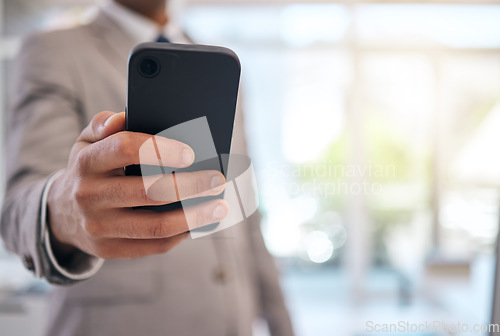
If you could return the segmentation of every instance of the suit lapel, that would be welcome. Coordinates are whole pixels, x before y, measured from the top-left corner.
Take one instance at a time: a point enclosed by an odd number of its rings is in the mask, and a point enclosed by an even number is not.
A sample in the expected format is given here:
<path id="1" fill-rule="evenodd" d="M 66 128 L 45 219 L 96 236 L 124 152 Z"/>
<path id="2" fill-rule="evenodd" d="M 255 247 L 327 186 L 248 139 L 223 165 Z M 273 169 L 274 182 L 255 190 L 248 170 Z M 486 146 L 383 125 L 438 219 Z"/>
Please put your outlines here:
<path id="1" fill-rule="evenodd" d="M 129 53 L 137 44 L 132 37 L 121 29 L 119 25 L 106 15 L 107 14 L 99 10 L 97 17 L 89 26 L 91 33 L 97 40 L 99 50 L 108 61 L 125 77 L 127 73 L 127 65 Z M 194 44 L 193 40 L 183 31 L 182 33 L 189 43 Z"/>
<path id="2" fill-rule="evenodd" d="M 111 19 L 104 13 L 101 10 L 94 21 L 89 26 L 91 33 L 97 41 L 99 50 L 106 59 L 120 72 L 122 76 L 126 77 L 128 56 L 131 50 L 137 43 L 127 34 Z"/>

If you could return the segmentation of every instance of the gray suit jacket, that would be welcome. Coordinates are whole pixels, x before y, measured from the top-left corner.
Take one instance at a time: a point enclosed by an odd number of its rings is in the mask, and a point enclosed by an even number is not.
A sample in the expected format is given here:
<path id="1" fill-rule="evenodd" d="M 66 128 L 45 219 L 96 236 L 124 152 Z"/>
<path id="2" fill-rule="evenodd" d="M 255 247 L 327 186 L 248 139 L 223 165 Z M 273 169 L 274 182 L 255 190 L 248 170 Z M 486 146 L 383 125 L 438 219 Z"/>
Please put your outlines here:
<path id="1" fill-rule="evenodd" d="M 276 268 L 266 249 L 260 231 L 258 214 L 243 223 L 203 239 L 185 241 L 167 254 L 128 261 L 107 260 L 100 271 L 91 279 L 66 287 L 56 287 L 52 294 L 47 335 L 53 336 L 86 335 L 174 335 L 251 335 L 251 323 L 259 313 L 267 318 L 273 335 L 292 335 L 292 329 L 279 284 Z M 39 238 L 39 223 L 41 196 L 45 184 L 50 174 L 65 167 L 71 147 L 82 130 L 96 113 L 104 110 L 123 111 L 125 106 L 127 57 L 134 43 L 116 24 L 101 12 L 91 24 L 67 30 L 39 34 L 26 39 L 18 58 L 14 81 L 9 119 L 7 156 L 8 186 L 2 213 L 1 232 L 7 247 L 22 257 L 27 267 L 52 282 L 58 282 L 59 277 L 47 258 Z M 233 147 L 235 153 L 246 153 L 246 148 L 242 116 L 240 112 L 237 117 Z"/>

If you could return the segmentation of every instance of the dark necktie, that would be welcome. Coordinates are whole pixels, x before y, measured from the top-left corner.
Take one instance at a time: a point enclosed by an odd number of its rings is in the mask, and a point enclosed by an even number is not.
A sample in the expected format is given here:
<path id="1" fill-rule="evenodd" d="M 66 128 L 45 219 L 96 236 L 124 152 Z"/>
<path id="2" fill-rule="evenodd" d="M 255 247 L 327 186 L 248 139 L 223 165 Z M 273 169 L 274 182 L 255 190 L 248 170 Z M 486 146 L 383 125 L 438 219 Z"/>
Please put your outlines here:
<path id="1" fill-rule="evenodd" d="M 163 34 L 160 34 L 157 39 L 156 42 L 169 43 L 170 43 L 170 40 L 166 38 Z"/>

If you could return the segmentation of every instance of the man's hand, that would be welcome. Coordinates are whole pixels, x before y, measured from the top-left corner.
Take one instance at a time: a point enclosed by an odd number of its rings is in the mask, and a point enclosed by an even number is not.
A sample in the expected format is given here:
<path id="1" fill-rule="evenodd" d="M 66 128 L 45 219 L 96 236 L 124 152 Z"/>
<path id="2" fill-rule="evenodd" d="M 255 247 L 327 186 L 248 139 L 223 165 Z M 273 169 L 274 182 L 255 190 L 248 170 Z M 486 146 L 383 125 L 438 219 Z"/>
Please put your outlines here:
<path id="1" fill-rule="evenodd" d="M 158 153 L 153 150 L 145 156 L 141 152 L 141 162 L 139 162 L 139 149 L 152 135 L 124 131 L 125 121 L 125 113 L 100 112 L 82 132 L 72 149 L 67 169 L 53 184 L 48 197 L 49 223 L 54 248 L 60 253 L 69 253 L 78 249 L 95 256 L 107 259 L 126 259 L 164 253 L 180 243 L 187 235 L 186 231 L 220 221 L 228 214 L 228 204 L 222 200 L 214 200 L 192 207 L 161 213 L 139 209 L 133 207 L 165 204 L 188 198 L 220 194 L 223 190 L 225 181 L 223 175 L 217 171 L 202 171 L 157 177 L 154 183 L 146 190 L 142 178 L 138 176 L 125 176 L 123 167 L 135 164 L 158 165 L 158 154 L 166 166 L 180 168 L 190 166 L 194 160 L 194 152 L 189 146 L 175 140 L 155 137 Z M 184 191 L 180 196 L 178 190 Z"/>

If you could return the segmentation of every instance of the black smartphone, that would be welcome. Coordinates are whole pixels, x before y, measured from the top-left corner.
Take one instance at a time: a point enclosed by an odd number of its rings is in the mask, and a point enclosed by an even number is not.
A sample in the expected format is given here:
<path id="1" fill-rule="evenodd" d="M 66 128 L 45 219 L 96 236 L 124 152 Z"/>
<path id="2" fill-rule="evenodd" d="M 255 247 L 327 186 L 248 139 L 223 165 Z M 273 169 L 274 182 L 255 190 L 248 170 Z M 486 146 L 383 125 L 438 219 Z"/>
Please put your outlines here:
<path id="1" fill-rule="evenodd" d="M 176 132 L 169 132 L 168 137 L 185 143 L 191 146 L 195 153 L 195 163 L 188 168 L 175 170 L 175 172 L 206 170 L 219 170 L 226 176 L 231 145 L 240 78 L 241 67 L 237 55 L 229 49 L 221 47 L 164 43 L 145 43 L 137 46 L 130 53 L 128 65 L 128 92 L 126 114 L 126 130 L 156 135 L 168 129 L 175 129 L 179 125 L 196 125 L 191 128 L 181 128 Z M 210 199 L 224 197 L 220 195 L 180 202 L 146 208 L 156 211 L 166 211 L 196 204 Z M 146 175 L 149 171 L 143 166 L 126 166 L 126 175 Z M 196 126 L 200 122 L 208 123 L 211 139 L 200 138 Z M 150 169 L 153 173 L 158 171 L 157 167 Z M 204 228 L 213 229 L 213 225 Z M 212 140 L 213 146 L 207 145 Z"/>

